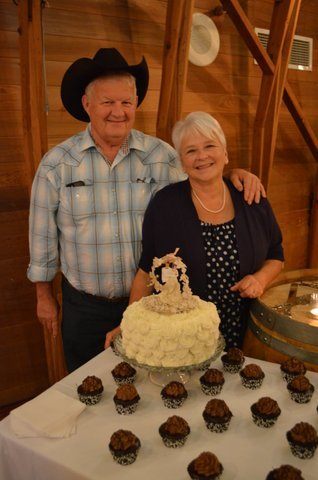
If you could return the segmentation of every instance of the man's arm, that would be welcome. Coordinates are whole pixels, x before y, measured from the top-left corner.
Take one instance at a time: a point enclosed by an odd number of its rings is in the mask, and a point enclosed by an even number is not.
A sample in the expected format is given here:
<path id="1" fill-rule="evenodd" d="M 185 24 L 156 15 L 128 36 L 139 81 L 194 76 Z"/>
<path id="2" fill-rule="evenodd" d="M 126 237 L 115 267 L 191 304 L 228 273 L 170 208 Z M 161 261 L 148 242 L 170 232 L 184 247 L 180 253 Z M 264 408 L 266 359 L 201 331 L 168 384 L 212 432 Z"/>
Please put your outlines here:
<path id="1" fill-rule="evenodd" d="M 30 206 L 29 233 L 30 262 L 27 274 L 29 280 L 36 284 L 37 308 L 37 314 L 40 322 L 55 337 L 58 332 L 58 318 L 59 306 L 54 294 L 52 282 L 59 268 L 58 231 L 56 221 L 56 214 L 59 202 L 59 192 L 54 183 L 48 179 L 48 171 L 52 175 L 53 171 L 48 162 L 46 164 L 42 161 L 35 176 L 32 187 Z"/>
<path id="2" fill-rule="evenodd" d="M 254 202 L 259 203 L 261 197 L 266 197 L 266 192 L 259 178 L 255 175 L 243 169 L 235 168 L 225 173 L 225 175 L 233 184 L 237 190 L 242 191 L 244 190 L 244 198 L 246 202 L 250 205 Z"/>
<path id="3" fill-rule="evenodd" d="M 141 299 L 142 297 L 150 295 L 153 291 L 153 287 L 149 285 L 149 274 L 139 268 L 133 282 L 130 295 L 129 304 L 130 304 Z M 114 329 L 106 334 L 106 337 L 104 347 L 108 348 L 113 340 L 120 332 L 120 326 Z"/>
<path id="4" fill-rule="evenodd" d="M 58 320 L 59 310 L 59 305 L 54 294 L 53 289 L 53 282 L 36 282 L 37 308 L 37 314 L 38 318 L 41 323 L 49 332 L 55 338 L 58 333 L 59 324 Z"/>

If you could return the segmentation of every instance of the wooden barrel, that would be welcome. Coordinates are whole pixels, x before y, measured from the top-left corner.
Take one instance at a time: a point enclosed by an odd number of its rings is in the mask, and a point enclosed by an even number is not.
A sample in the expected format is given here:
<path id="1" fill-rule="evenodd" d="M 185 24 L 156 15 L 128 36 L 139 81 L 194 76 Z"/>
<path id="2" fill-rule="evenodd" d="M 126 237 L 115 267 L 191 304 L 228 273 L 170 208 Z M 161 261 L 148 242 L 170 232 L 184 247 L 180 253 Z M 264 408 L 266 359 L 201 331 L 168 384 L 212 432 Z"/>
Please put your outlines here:
<path id="1" fill-rule="evenodd" d="M 318 318 L 310 313 L 312 293 L 318 293 L 318 269 L 307 269 L 281 273 L 278 279 L 260 298 L 253 300 L 250 311 L 250 317 L 243 347 L 244 352 L 247 356 L 273 362 L 280 363 L 289 357 L 293 356 L 304 362 L 309 370 L 318 371 Z"/>

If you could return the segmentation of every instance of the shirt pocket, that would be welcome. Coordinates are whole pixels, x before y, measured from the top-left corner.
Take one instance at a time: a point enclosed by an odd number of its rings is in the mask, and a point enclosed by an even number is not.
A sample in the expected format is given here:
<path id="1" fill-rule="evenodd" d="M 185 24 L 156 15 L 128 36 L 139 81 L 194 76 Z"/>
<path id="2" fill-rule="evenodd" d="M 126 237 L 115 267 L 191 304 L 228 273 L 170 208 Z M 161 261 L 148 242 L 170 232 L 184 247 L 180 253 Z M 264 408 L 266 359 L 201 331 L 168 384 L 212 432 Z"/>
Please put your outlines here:
<path id="1" fill-rule="evenodd" d="M 132 212 L 138 212 L 143 215 L 148 205 L 151 198 L 157 187 L 157 183 L 153 181 L 146 181 L 147 179 L 143 180 L 145 181 L 130 182 L 131 200 Z"/>
<path id="2" fill-rule="evenodd" d="M 89 216 L 93 214 L 95 210 L 94 205 L 94 185 L 86 185 L 84 186 L 63 187 L 61 190 L 60 200 L 61 202 L 61 208 L 67 213 L 72 215 L 75 219 L 78 217 L 85 217 Z"/>

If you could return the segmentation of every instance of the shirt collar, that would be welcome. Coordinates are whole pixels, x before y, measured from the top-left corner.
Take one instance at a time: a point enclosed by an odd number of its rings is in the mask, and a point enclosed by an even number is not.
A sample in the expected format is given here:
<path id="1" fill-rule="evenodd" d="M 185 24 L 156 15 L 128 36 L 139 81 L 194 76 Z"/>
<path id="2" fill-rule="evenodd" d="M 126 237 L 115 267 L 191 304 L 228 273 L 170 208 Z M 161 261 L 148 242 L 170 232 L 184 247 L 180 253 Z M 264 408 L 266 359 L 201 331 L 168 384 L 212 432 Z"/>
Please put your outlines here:
<path id="1" fill-rule="evenodd" d="M 120 150 L 124 156 L 129 153 L 130 149 L 134 149 L 138 150 L 145 151 L 145 147 L 143 139 L 138 134 L 139 132 L 133 129 L 132 129 L 127 138 L 126 138 L 121 146 Z M 91 134 L 91 124 L 89 123 L 86 128 L 79 143 L 78 148 L 81 153 L 90 148 L 96 148 L 96 145 Z"/>

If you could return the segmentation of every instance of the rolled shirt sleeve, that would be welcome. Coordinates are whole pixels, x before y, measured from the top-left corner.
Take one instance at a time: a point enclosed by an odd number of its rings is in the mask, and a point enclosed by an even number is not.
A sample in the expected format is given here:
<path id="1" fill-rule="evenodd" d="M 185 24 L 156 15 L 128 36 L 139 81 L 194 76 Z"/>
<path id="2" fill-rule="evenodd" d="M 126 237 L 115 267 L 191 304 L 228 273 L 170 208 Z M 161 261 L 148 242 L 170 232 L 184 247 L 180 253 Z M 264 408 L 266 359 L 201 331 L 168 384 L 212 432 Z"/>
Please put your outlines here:
<path id="1" fill-rule="evenodd" d="M 59 194 L 52 168 L 45 165 L 45 156 L 36 174 L 33 184 L 31 193 L 29 227 L 29 237 L 30 261 L 27 272 L 27 276 L 32 282 L 49 281 L 53 280 L 60 266 L 59 258 L 58 235 L 58 229 L 56 221 L 57 210 L 59 203 Z"/>

